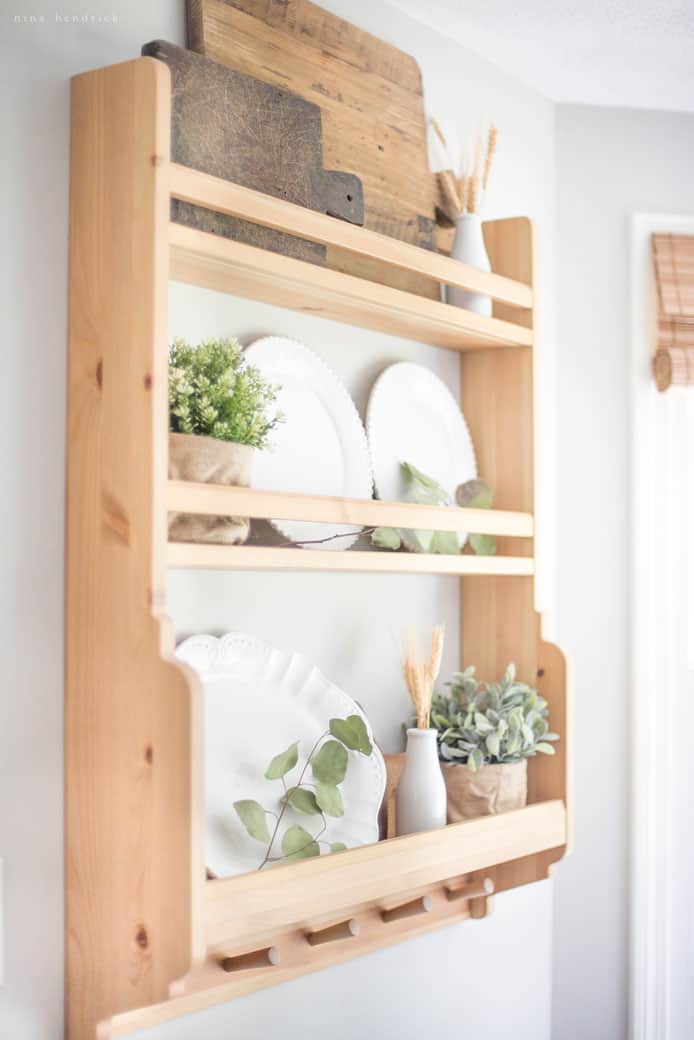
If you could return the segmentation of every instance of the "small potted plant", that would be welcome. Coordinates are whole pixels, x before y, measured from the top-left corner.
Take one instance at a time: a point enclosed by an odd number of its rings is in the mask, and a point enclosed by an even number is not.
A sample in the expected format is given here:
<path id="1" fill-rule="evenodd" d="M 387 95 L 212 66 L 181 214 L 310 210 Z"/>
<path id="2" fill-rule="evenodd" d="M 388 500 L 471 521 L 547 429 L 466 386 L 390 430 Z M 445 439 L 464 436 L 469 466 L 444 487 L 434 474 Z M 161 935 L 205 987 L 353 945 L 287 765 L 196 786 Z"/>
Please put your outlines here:
<path id="1" fill-rule="evenodd" d="M 478 682 L 473 666 L 455 675 L 450 685 L 450 693 L 435 695 L 432 704 L 431 719 L 438 732 L 438 747 L 448 794 L 448 823 L 523 807 L 527 800 L 527 759 L 538 754 L 554 754 L 553 742 L 560 738 L 549 730 L 547 701 L 536 690 L 516 679 L 515 665 L 510 664 L 499 683 Z"/>
<path id="2" fill-rule="evenodd" d="M 279 414 L 269 414 L 276 397 L 278 388 L 265 382 L 256 368 L 246 363 L 241 345 L 234 339 L 211 339 L 193 347 L 181 339 L 175 339 L 169 350 L 169 478 L 178 480 L 240 486 L 249 486 L 253 451 L 267 447 L 269 435 L 281 418 Z M 244 543 L 248 537 L 250 525 L 246 518 L 174 514 L 169 515 L 169 537 L 175 541 L 209 542 L 229 544 Z"/>

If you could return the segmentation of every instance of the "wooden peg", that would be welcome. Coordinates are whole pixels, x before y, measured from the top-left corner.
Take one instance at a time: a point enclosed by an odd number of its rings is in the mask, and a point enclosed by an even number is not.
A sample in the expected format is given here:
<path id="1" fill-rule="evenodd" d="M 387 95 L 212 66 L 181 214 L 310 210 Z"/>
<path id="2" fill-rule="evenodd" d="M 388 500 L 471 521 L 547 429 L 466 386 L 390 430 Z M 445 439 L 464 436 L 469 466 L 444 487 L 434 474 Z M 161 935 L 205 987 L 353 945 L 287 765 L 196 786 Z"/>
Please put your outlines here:
<path id="1" fill-rule="evenodd" d="M 458 887 L 446 886 L 446 894 L 448 901 L 452 902 L 463 899 L 473 899 L 490 896 L 494 891 L 494 884 L 491 878 L 485 878 L 480 882 L 473 881 Z"/>
<path id="2" fill-rule="evenodd" d="M 400 905 L 391 909 L 381 911 L 381 917 L 384 922 L 387 923 L 407 918 L 432 911 L 433 905 L 433 901 L 428 895 Z"/>
<path id="3" fill-rule="evenodd" d="M 350 938 L 357 937 L 360 933 L 360 926 L 357 920 L 353 918 L 319 930 L 306 933 L 307 942 L 312 946 L 319 946 L 323 944 Z"/>
<path id="4" fill-rule="evenodd" d="M 280 951 L 274 946 L 234 956 L 227 956 L 220 958 L 219 963 L 225 972 L 231 972 L 278 965 L 281 959 Z"/>

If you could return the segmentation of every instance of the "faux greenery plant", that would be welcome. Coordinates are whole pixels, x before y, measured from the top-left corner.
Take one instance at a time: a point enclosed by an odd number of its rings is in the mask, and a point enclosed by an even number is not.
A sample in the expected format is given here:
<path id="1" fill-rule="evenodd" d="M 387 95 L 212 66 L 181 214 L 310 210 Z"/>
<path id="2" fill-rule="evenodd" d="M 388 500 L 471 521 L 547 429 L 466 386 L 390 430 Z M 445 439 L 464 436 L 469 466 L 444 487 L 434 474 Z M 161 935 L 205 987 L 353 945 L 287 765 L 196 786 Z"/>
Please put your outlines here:
<path id="1" fill-rule="evenodd" d="M 499 683 L 486 683 L 476 680 L 474 666 L 455 674 L 450 686 L 451 693 L 435 695 L 432 703 L 431 720 L 437 730 L 440 759 L 447 762 L 465 764 L 474 771 L 489 763 L 514 763 L 538 754 L 554 754 L 553 742 L 559 739 L 558 735 L 549 731 L 547 702 L 537 690 L 516 679 L 515 665 L 510 663 Z"/>
<path id="2" fill-rule="evenodd" d="M 269 415 L 269 409 L 276 398 L 278 388 L 266 382 L 256 368 L 246 363 L 241 345 L 234 339 L 208 339 L 194 348 L 180 338 L 171 343 L 169 354 L 169 400 L 170 428 L 172 432 L 208 436 L 261 449 L 267 447 L 269 434 L 282 418 L 281 414 Z"/>
<path id="3" fill-rule="evenodd" d="M 299 764 L 298 743 L 294 743 L 271 760 L 264 774 L 267 780 L 281 782 L 282 792 L 275 809 L 266 809 L 256 800 L 241 800 L 234 802 L 234 808 L 249 835 L 267 847 L 258 869 L 262 869 L 267 863 L 288 862 L 320 856 L 324 845 L 332 852 L 345 851 L 344 843 L 331 843 L 320 840 L 328 825 L 326 817 L 340 817 L 345 813 L 340 785 L 346 776 L 351 751 L 370 757 L 373 749 L 364 721 L 358 714 L 342 719 L 330 719 L 328 730 L 319 737 L 306 759 L 295 782 L 288 784 L 287 777 Z M 320 817 L 322 825 L 315 835 L 296 823 L 285 830 L 281 840 L 281 855 L 275 853 L 274 847 L 288 806 L 306 817 Z M 306 778 L 310 766 L 312 779 Z M 267 825 L 269 816 L 275 823 Z"/>
<path id="4" fill-rule="evenodd" d="M 418 552 L 437 554 L 460 554 L 459 538 L 456 532 L 416 530 L 405 531 L 401 529 L 379 527 L 371 535 L 372 543 L 379 548 L 399 550 L 404 542 Z M 401 470 L 405 486 L 405 501 L 421 504 L 441 506 L 451 505 L 450 497 L 440 484 L 433 478 L 425 474 L 409 462 L 401 462 Z M 457 488 L 456 499 L 459 505 L 465 505 L 471 508 L 492 508 L 492 492 L 482 480 L 471 480 Z M 475 534 L 469 534 L 468 541 L 474 552 L 480 555 L 493 555 L 497 551 L 494 536 Z"/>

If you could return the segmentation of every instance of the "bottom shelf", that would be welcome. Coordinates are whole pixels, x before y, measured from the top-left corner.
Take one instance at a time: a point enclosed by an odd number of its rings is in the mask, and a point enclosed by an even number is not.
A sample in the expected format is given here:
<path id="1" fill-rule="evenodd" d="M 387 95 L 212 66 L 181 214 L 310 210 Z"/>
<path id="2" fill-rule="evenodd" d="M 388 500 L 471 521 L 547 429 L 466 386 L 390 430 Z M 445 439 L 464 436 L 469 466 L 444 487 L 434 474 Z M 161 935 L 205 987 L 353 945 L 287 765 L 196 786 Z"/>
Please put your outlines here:
<path id="1" fill-rule="evenodd" d="M 567 820 L 564 802 L 557 800 L 533 804 L 513 812 L 463 822 L 435 831 L 402 837 L 342 853 L 261 872 L 205 883 L 205 930 L 208 957 L 176 986 L 169 1001 L 118 1016 L 100 1030 L 100 1040 L 120 1036 L 362 955 L 470 917 L 485 917 L 489 876 L 498 866 L 562 848 L 567 842 Z M 222 960 L 271 947 L 275 953 L 263 966 L 241 964 L 238 970 L 224 970 Z M 349 921 L 354 922 L 354 934 L 346 930 L 335 940 L 311 946 L 307 935 Z"/>

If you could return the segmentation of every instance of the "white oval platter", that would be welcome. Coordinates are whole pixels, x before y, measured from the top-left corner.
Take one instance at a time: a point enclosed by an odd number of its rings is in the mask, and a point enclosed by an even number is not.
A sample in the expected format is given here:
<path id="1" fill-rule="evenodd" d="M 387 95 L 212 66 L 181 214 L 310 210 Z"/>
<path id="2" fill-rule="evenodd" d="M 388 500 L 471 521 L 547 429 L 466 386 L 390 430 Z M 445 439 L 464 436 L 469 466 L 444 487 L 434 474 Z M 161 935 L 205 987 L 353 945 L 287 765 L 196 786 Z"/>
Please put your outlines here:
<path id="1" fill-rule="evenodd" d="M 357 714 L 362 717 L 372 738 L 371 728 L 361 708 L 303 656 L 278 650 L 248 635 L 236 632 L 217 638 L 210 635 L 194 635 L 180 644 L 175 655 L 198 671 L 204 689 L 205 761 L 206 866 L 217 878 L 258 870 L 268 847 L 248 835 L 233 807 L 236 800 L 251 799 L 277 813 L 284 790 L 281 780 L 269 781 L 263 776 L 271 759 L 298 740 L 299 763 L 285 779 L 289 787 L 296 783 L 303 763 L 320 737 L 327 731 L 329 719 Z M 326 817 L 327 828 L 320 841 L 341 842 L 350 848 L 378 841 L 378 817 L 387 778 L 383 756 L 375 744 L 370 757 L 350 750 L 346 777 L 340 786 L 345 810 L 341 818 Z M 301 815 L 288 807 L 283 817 L 280 832 L 273 846 L 273 855 L 281 855 L 281 836 L 288 825 L 299 824 L 313 835 L 322 827 L 321 817 Z M 271 834 L 275 822 L 267 816 Z"/>
<path id="2" fill-rule="evenodd" d="M 454 397 L 440 378 L 423 366 L 408 362 L 400 362 L 387 367 L 374 384 L 368 403 L 366 426 L 377 495 L 381 500 L 404 501 L 406 496 L 406 486 L 401 470 L 401 462 L 408 462 L 439 483 L 454 503 L 458 485 L 478 476 L 472 440 L 462 412 Z M 465 543 L 466 533 L 459 532 L 460 547 Z"/>
<path id="3" fill-rule="evenodd" d="M 258 368 L 266 380 L 280 386 L 276 406 L 286 419 L 272 433 L 270 449 L 255 452 L 251 484 L 256 489 L 367 499 L 372 497 L 373 481 L 367 441 L 362 421 L 346 388 L 319 357 L 300 343 L 282 337 L 265 337 L 251 344 L 244 352 L 248 362 Z M 312 549 L 344 550 L 353 544 L 362 528 L 352 525 L 283 520 L 270 521 L 288 539 L 294 542 L 313 542 Z"/>

